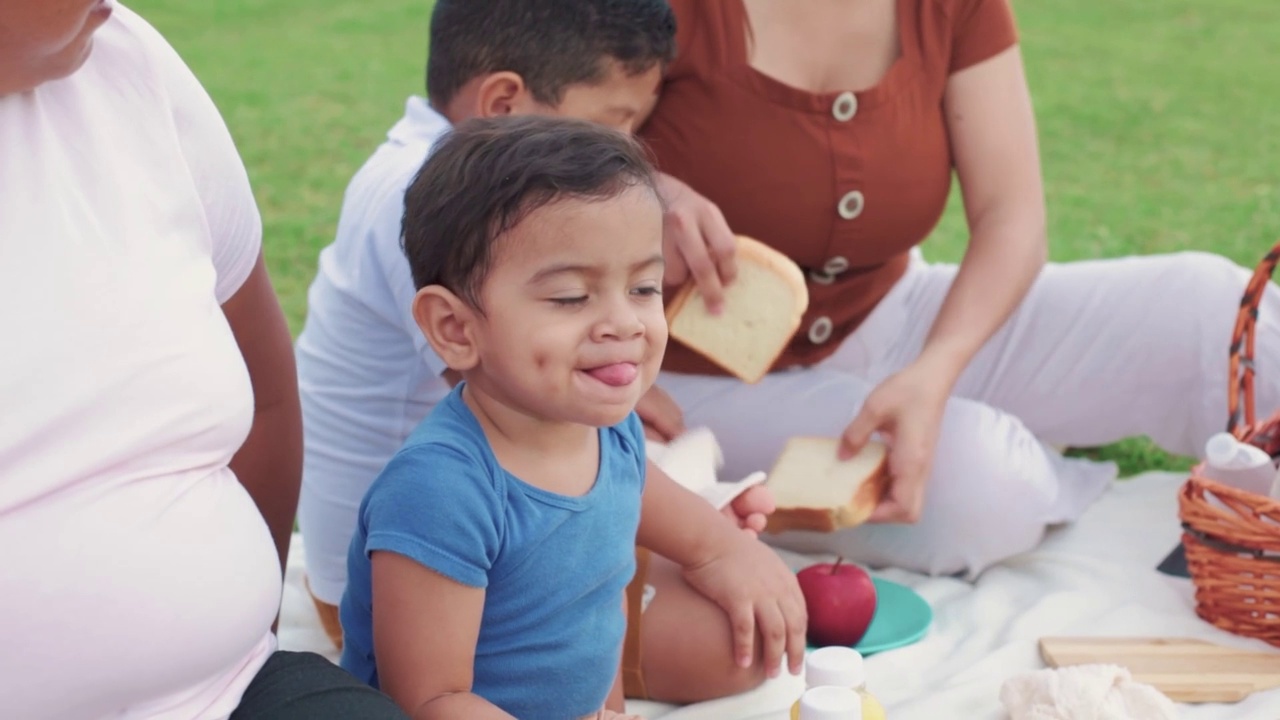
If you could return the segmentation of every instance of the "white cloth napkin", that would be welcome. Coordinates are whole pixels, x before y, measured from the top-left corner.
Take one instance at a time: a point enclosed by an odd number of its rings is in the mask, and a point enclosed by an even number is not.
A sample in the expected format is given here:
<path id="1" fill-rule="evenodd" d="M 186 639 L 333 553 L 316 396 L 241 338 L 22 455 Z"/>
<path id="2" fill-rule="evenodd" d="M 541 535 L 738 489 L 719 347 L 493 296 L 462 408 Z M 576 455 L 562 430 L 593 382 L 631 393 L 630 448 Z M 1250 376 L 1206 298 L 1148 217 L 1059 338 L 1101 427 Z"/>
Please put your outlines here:
<path id="1" fill-rule="evenodd" d="M 765 481 L 767 475 L 762 472 L 753 473 L 745 478 L 732 482 L 719 482 L 717 476 L 724 463 L 722 452 L 713 434 L 708 428 L 701 427 L 688 430 L 668 444 L 652 441 L 647 441 L 646 452 L 649 459 L 681 485 L 705 498 L 717 509 L 722 509 L 749 488 Z"/>
<path id="2" fill-rule="evenodd" d="M 1005 680 L 1000 692 L 1000 699 L 1013 720 L 1175 720 L 1180 716 L 1177 706 L 1152 686 L 1135 682 L 1127 669 L 1116 665 L 1090 664 L 1021 673 Z"/>

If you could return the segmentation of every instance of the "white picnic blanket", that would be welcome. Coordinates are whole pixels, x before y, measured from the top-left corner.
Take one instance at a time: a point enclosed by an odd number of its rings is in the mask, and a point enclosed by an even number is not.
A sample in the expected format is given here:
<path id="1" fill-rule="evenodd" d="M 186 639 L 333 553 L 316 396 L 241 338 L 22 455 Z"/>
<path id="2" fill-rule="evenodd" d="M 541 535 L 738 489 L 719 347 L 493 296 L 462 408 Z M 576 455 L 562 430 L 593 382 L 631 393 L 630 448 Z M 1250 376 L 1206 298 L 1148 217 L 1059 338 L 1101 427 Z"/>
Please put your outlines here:
<path id="1" fill-rule="evenodd" d="M 1116 484 L 1075 524 L 1052 531 L 1038 549 L 991 568 L 975 582 L 890 571 L 881 575 L 914 588 L 933 606 L 936 620 L 928 635 L 918 644 L 867 658 L 868 687 L 881 699 L 891 720 L 1007 720 L 998 698 L 1002 682 L 1020 672 L 1042 667 L 1036 643 L 1044 635 L 1102 635 L 1195 637 L 1244 648 L 1275 649 L 1219 631 L 1194 616 L 1190 581 L 1167 577 L 1154 569 L 1178 540 L 1176 493 L 1184 474 L 1149 473 Z M 802 687 L 799 679 L 784 675 L 747 694 L 684 707 L 634 702 L 630 709 L 649 718 L 668 720 L 783 720 Z M 295 536 L 290 556 L 280 632 L 282 648 L 315 650 L 334 657 L 303 586 L 301 539 Z M 1258 693 L 1235 705 L 1181 705 L 1185 720 L 1273 720 L 1280 717 L 1280 690 Z M 785 559 L 797 569 L 825 558 L 784 553 Z"/>

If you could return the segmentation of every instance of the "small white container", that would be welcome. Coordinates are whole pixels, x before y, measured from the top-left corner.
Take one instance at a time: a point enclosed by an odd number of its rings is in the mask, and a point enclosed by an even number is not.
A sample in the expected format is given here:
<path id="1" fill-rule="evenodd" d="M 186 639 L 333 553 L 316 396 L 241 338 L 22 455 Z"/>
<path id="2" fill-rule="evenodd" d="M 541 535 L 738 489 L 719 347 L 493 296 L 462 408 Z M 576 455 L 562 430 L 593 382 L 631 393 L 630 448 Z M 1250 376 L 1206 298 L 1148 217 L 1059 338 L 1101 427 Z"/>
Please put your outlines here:
<path id="1" fill-rule="evenodd" d="M 799 720 L 862 720 L 862 700 L 860 695 L 851 688 L 835 686 L 821 686 L 808 689 L 799 701 Z"/>
<path id="2" fill-rule="evenodd" d="M 866 687 L 866 675 L 864 659 L 860 653 L 851 648 L 840 646 L 830 646 L 811 651 L 807 656 L 805 662 L 805 679 L 807 688 L 826 686 L 848 687 L 860 691 Z"/>
<path id="3" fill-rule="evenodd" d="M 1217 433 L 1206 442 L 1203 475 L 1208 478 L 1239 489 L 1261 495 L 1270 495 L 1276 483 L 1277 468 L 1270 456 L 1259 447 L 1239 441 L 1231 433 Z"/>

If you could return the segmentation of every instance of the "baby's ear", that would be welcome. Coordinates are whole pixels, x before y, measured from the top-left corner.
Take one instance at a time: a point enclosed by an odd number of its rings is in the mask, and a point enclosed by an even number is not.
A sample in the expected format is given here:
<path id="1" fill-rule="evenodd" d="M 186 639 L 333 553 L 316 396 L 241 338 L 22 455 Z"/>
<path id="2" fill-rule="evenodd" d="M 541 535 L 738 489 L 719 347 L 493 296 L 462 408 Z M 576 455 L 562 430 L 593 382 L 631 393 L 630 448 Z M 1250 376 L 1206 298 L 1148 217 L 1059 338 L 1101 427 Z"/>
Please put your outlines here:
<path id="1" fill-rule="evenodd" d="M 432 348 L 450 369 L 461 372 L 472 369 L 479 361 L 478 350 L 474 340 L 473 330 L 477 315 L 476 311 L 454 293 L 439 285 L 431 285 L 420 289 L 413 300 L 412 311 L 416 323 Z"/>

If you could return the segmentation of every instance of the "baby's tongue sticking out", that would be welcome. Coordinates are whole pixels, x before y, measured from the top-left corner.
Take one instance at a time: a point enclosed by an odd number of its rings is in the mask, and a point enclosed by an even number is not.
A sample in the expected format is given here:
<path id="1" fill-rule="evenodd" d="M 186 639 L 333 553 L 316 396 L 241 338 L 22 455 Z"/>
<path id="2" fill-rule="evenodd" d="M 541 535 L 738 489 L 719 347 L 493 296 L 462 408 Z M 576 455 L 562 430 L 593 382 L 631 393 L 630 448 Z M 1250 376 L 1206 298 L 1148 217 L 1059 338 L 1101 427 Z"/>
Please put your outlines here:
<path id="1" fill-rule="evenodd" d="M 637 366 L 632 363 L 616 363 L 597 367 L 586 371 L 594 378 L 605 384 L 618 387 L 628 385 L 636 379 L 638 372 Z"/>

